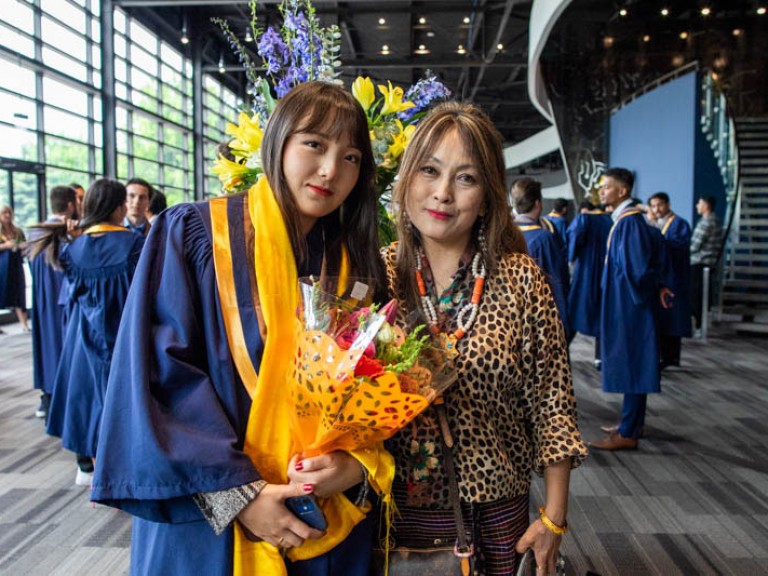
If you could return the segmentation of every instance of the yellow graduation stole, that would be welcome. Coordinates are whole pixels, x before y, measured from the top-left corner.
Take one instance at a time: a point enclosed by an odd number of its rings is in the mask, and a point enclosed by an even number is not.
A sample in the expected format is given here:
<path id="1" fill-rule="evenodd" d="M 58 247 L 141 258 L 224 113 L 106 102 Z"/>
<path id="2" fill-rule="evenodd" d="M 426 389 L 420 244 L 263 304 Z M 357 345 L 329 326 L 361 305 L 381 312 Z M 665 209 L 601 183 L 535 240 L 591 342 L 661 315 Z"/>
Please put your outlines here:
<path id="1" fill-rule="evenodd" d="M 616 226 L 620 220 L 628 216 L 637 214 L 641 214 L 641 211 L 637 209 L 630 209 L 620 215 L 613 224 L 610 230 L 607 242 L 605 261 L 607 264 L 608 258 L 608 251 L 610 248 L 614 231 Z"/>
<path id="2" fill-rule="evenodd" d="M 128 232 L 131 231 L 127 228 L 122 226 L 118 226 L 106 223 L 101 223 L 91 226 L 82 232 L 85 234 L 100 234 L 110 232 Z"/>
<path id="3" fill-rule="evenodd" d="M 662 235 L 665 236 L 672 222 L 676 217 L 675 213 L 671 214 L 667 221 L 665 223 L 661 231 Z"/>
<path id="4" fill-rule="evenodd" d="M 267 336 L 258 375 L 247 353 L 234 284 L 234 264 L 231 256 L 226 197 L 211 200 L 214 262 L 219 296 L 231 354 L 240 376 L 252 400 L 244 448 L 262 477 L 270 483 L 287 483 L 287 465 L 298 448 L 291 431 L 293 426 L 287 386 L 298 341 L 298 322 L 294 319 L 299 301 L 297 268 L 293 251 L 282 215 L 266 178 L 262 177 L 248 192 L 248 214 L 254 225 L 254 263 L 259 301 L 262 310 Z M 317 540 L 308 540 L 300 547 L 290 549 L 287 554 L 291 560 L 305 560 L 326 553 L 344 540 L 356 524 L 363 520 L 367 511 L 357 507 L 341 493 L 319 502 L 329 524 L 325 536 Z M 234 576 L 254 575 L 283 576 L 288 573 L 279 549 L 265 542 L 253 542 L 247 539 L 239 524 L 235 523 Z M 389 492 L 394 474 L 394 464 L 391 456 L 379 445 L 350 453 L 369 471 L 369 480 L 375 489 Z"/>

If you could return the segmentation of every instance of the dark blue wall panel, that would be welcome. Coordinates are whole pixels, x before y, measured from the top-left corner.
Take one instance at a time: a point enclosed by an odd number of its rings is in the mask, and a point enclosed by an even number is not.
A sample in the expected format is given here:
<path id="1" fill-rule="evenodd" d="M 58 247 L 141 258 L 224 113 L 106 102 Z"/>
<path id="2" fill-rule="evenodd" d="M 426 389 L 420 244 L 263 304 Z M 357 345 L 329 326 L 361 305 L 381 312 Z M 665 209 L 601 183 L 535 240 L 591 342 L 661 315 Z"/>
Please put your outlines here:
<path id="1" fill-rule="evenodd" d="M 693 72 L 667 83 L 635 100 L 612 115 L 610 122 L 610 166 L 627 168 L 635 172 L 636 183 L 633 195 L 646 202 L 649 196 L 658 191 L 665 191 L 670 195 L 673 209 L 689 222 L 693 222 L 696 178 L 696 142 L 701 131 L 698 113 L 698 88 L 697 73 Z M 700 145 L 699 153 L 707 152 Z"/>

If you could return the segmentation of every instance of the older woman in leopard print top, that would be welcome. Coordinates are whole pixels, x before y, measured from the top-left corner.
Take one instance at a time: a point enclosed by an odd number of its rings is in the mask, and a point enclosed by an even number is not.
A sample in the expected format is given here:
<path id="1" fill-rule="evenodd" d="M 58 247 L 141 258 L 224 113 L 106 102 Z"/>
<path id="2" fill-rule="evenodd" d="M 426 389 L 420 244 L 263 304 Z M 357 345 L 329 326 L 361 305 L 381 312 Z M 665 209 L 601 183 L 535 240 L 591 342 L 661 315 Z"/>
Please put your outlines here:
<path id="1" fill-rule="evenodd" d="M 585 459 L 587 451 L 577 428 L 575 403 L 563 329 L 547 280 L 534 261 L 526 255 L 525 240 L 512 221 L 507 204 L 500 136 L 486 115 L 473 106 L 447 102 L 434 110 L 420 122 L 405 154 L 394 193 L 400 241 L 384 250 L 392 293 L 401 301 L 401 323 L 418 311 L 421 322 L 427 324 L 439 343 L 454 353 L 459 379 L 444 395 L 448 423 L 455 442 L 453 455 L 468 535 L 476 543 L 485 574 L 512 574 L 520 552 L 533 547 L 540 574 L 553 573 L 566 517 L 570 469 Z M 391 440 L 390 445 L 398 466 L 394 492 L 398 512 L 392 531 L 396 546 L 431 548 L 454 544 L 456 532 L 443 465 L 439 428 L 434 410 L 429 410 Z M 545 476 L 546 496 L 542 515 L 529 524 L 529 495 L 532 470 Z"/>

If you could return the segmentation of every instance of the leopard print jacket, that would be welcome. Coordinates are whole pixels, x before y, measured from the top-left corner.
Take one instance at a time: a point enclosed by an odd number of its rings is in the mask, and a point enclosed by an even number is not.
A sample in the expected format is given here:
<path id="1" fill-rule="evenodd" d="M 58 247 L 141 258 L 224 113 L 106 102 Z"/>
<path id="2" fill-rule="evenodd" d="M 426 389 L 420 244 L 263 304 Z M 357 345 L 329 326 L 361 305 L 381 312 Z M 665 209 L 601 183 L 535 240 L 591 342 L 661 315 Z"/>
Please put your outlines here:
<path id="1" fill-rule="evenodd" d="M 455 360 L 460 377 L 444 395 L 448 419 L 455 442 L 454 456 L 462 500 L 468 502 L 490 502 L 527 494 L 530 488 L 531 471 L 541 474 L 545 467 L 571 457 L 573 467 L 578 466 L 588 454 L 577 427 L 575 400 L 563 328 L 545 276 L 533 260 L 525 254 L 513 254 L 504 257 L 493 275 L 487 278 L 477 319 L 469 334 L 458 342 L 459 357 Z M 449 508 L 448 488 L 441 463 L 439 434 L 436 416 L 429 409 L 387 443 L 397 464 L 394 494 L 397 505 Z M 395 258 L 396 244 L 382 250 L 387 267 L 390 292 L 396 295 Z M 456 290 L 471 295 L 473 280 L 470 272 L 460 269 L 456 276 Z M 456 320 L 453 316 L 442 329 L 456 330 Z M 402 306 L 399 312 L 399 323 L 410 314 Z"/>

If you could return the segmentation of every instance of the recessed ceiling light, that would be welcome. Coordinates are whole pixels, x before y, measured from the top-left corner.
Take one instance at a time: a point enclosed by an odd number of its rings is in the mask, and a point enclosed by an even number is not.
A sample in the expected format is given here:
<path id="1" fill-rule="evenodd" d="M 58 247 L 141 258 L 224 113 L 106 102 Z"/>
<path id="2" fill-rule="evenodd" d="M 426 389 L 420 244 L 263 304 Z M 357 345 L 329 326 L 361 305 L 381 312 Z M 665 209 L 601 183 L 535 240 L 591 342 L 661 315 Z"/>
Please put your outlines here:
<path id="1" fill-rule="evenodd" d="M 417 54 L 429 54 L 430 52 L 424 44 L 420 44 L 418 48 L 415 52 Z"/>
<path id="2" fill-rule="evenodd" d="M 668 16 L 669 14 L 669 9 L 665 7 L 660 10 L 660 14 L 663 16 Z"/>
<path id="3" fill-rule="evenodd" d="M 684 62 L 684 57 L 681 55 L 675 55 L 672 60 L 672 62 L 673 66 L 677 67 L 681 66 Z"/>
<path id="4" fill-rule="evenodd" d="M 435 33 L 431 30 L 426 33 L 427 37 L 432 38 L 435 36 Z"/>
<path id="5" fill-rule="evenodd" d="M 757 14 L 760 15 L 765 15 L 768 10 L 765 6 L 759 6 L 756 11 Z"/>
<path id="6" fill-rule="evenodd" d="M 383 18 L 379 18 L 378 23 L 378 24 L 382 26 L 386 24 L 386 19 L 382 17 Z"/>
<path id="7" fill-rule="evenodd" d="M 732 31 L 733 36 L 737 37 L 742 36 L 740 35 L 744 32 L 742 30 L 737 28 Z"/>
<path id="8" fill-rule="evenodd" d="M 605 36 L 603 39 L 603 43 L 604 47 L 609 48 L 613 46 L 614 42 L 614 38 L 611 36 Z"/>
<path id="9" fill-rule="evenodd" d="M 466 51 L 464 47 L 460 44 L 458 47 L 457 52 L 459 54 L 466 54 Z"/>
<path id="10" fill-rule="evenodd" d="M 426 18 L 424 17 L 420 17 L 419 20 L 419 24 L 423 25 L 426 24 Z"/>
<path id="11" fill-rule="evenodd" d="M 254 40 L 253 39 L 250 28 L 247 28 L 244 40 L 247 42 L 251 42 Z"/>
<path id="12" fill-rule="evenodd" d="M 504 48 L 503 44 L 502 43 L 498 43 L 496 47 L 498 51 L 502 51 Z"/>
<path id="13" fill-rule="evenodd" d="M 648 42 L 650 42 L 651 38 L 651 36 L 646 34 L 646 35 L 643 36 L 643 41 L 647 43 Z"/>
<path id="14" fill-rule="evenodd" d="M 381 52 L 382 54 L 386 55 L 390 53 L 390 51 L 389 46 L 385 44 L 386 45 L 382 45 Z"/>
<path id="15" fill-rule="evenodd" d="M 703 16 L 709 16 L 711 13 L 711 8 L 710 8 L 706 6 L 701 8 L 700 13 Z"/>
<path id="16" fill-rule="evenodd" d="M 619 11 L 619 15 L 623 17 L 625 17 L 629 14 L 628 13 L 627 9 L 623 8 L 620 10 Z"/>
<path id="17" fill-rule="evenodd" d="M 683 40 L 686 40 L 689 36 L 688 32 L 687 32 L 684 31 L 679 34 L 679 38 Z"/>
<path id="18" fill-rule="evenodd" d="M 471 20 L 470 21 L 470 17 L 466 16 L 468 17 L 464 17 L 463 22 L 465 24 L 469 24 Z"/>

